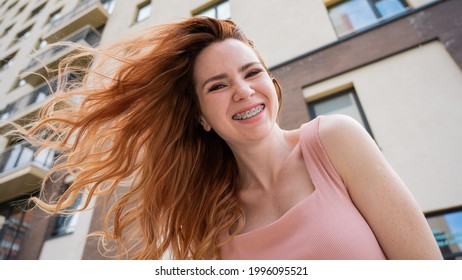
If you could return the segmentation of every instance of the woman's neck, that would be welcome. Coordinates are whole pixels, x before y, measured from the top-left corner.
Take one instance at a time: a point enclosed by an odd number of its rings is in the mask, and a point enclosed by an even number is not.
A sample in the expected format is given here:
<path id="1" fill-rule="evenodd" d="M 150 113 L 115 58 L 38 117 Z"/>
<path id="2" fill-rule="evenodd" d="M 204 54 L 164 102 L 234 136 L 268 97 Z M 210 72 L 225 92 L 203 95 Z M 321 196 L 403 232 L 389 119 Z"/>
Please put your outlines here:
<path id="1" fill-rule="evenodd" d="M 280 171 L 286 163 L 298 141 L 298 130 L 290 131 L 285 131 L 279 128 L 276 124 L 271 132 L 264 138 L 252 143 L 247 143 L 243 145 L 232 146 L 231 148 L 238 164 L 240 185 L 244 189 L 251 187 L 256 187 L 261 188 L 265 191 L 269 191 L 273 186 L 278 177 Z"/>

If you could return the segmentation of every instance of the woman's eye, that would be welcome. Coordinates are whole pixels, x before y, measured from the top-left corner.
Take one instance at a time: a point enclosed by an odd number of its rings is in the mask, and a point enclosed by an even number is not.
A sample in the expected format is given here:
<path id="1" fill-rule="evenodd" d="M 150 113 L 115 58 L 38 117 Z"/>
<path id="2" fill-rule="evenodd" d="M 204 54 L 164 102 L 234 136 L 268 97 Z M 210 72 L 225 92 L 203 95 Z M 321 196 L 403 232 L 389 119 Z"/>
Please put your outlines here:
<path id="1" fill-rule="evenodd" d="M 226 86 L 223 84 L 214 84 L 216 85 L 212 85 L 209 89 L 208 91 L 210 92 L 218 90 L 223 88 Z"/>
<path id="2" fill-rule="evenodd" d="M 252 77 L 262 72 L 262 70 L 260 69 L 256 69 L 252 70 L 246 74 L 246 78 Z"/>

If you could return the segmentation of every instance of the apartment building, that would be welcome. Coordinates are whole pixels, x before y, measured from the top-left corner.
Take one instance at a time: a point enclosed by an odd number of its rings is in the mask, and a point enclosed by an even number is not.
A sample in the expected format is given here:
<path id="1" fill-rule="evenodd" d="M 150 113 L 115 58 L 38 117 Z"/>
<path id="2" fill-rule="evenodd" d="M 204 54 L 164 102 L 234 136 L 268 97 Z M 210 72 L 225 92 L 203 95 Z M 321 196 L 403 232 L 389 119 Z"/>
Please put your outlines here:
<path id="1" fill-rule="evenodd" d="M 388 160 L 406 183 L 425 214 L 445 257 L 449 259 L 462 258 L 462 175 L 460 171 L 462 152 L 460 147 L 462 112 L 458 107 L 462 104 L 462 2 L 457 0 L 264 0 L 189 0 L 136 0 L 132 1 L 114 0 L 0 0 L 0 119 L 25 124 L 31 120 L 50 95 L 50 89 L 44 77 L 53 83 L 54 78 L 45 68 L 55 66 L 71 49 L 46 46 L 57 41 L 70 41 L 89 46 L 106 43 L 148 26 L 200 15 L 234 20 L 254 42 L 273 73 L 280 82 L 284 92 L 280 123 L 283 128 L 293 129 L 321 114 L 344 113 L 361 122 L 375 140 Z M 0 135 L 0 259 L 101 259 L 94 240 L 86 238 L 87 234 L 99 228 L 101 215 L 98 208 L 65 217 L 47 217 L 39 211 L 24 211 L 26 198 L 36 195 L 44 175 L 52 165 L 57 153 L 48 149 L 35 156 L 33 147 L 5 135 L 11 127 L 1 121 Z M 66 188 L 66 180 L 61 181 L 62 188 Z"/>

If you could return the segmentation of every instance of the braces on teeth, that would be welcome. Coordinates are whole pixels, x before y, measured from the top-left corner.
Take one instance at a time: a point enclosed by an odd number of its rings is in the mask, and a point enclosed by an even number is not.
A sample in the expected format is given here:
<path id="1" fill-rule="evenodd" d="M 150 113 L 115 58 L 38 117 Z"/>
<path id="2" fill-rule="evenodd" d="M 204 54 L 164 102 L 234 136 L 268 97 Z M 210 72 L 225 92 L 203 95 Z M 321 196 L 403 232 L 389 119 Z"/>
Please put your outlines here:
<path id="1" fill-rule="evenodd" d="M 239 114 L 237 114 L 234 116 L 233 117 L 234 120 L 244 120 L 248 118 L 252 117 L 256 115 L 262 111 L 264 107 L 264 105 L 260 105 L 246 112 Z"/>

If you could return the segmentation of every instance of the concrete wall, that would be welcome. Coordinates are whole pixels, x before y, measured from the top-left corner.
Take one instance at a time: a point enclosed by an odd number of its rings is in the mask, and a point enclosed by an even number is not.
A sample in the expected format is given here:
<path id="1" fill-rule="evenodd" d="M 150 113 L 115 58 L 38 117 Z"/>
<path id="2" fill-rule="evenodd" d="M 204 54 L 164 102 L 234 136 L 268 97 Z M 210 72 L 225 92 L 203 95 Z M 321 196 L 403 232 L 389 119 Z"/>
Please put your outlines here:
<path id="1" fill-rule="evenodd" d="M 332 41 L 336 40 L 336 35 L 328 16 L 324 3 L 320 0 L 313 0 L 309 1 L 301 0 L 291 0 L 290 2 L 282 0 L 251 1 L 241 0 L 235 0 L 230 2 L 233 8 L 232 13 L 232 17 L 243 29 L 246 33 L 248 37 L 254 41 L 260 53 L 266 62 L 270 67 L 311 50 L 319 47 Z"/>
<path id="2" fill-rule="evenodd" d="M 44 260 L 77 260 L 82 259 L 82 255 L 86 244 L 87 235 L 90 233 L 89 229 L 93 214 L 93 209 L 91 209 L 94 203 L 90 204 L 90 209 L 82 212 L 76 213 L 77 217 L 77 223 L 75 227 L 75 231 L 70 234 L 54 238 L 49 239 L 44 242 L 39 259 Z"/>
<path id="3" fill-rule="evenodd" d="M 417 8 L 430 3 L 435 1 L 437 0 L 406 0 L 411 7 Z"/>
<path id="4" fill-rule="evenodd" d="M 325 44 L 336 40 L 335 32 L 329 20 L 325 6 L 322 0 L 291 0 L 289 5 L 287 1 L 281 0 L 249 1 L 242 0 L 230 0 L 232 18 L 244 31 L 248 37 L 254 41 L 260 53 L 270 67 Z M 153 0 L 152 5 L 152 12 L 151 17 L 142 22 L 133 24 L 134 17 L 136 13 L 136 6 L 130 1 L 117 1 L 113 12 L 108 22 L 102 42 L 107 42 L 124 34 L 149 26 L 162 23 L 176 21 L 190 17 L 192 11 L 209 2 L 201 0 L 188 1 L 176 0 Z"/>
<path id="5" fill-rule="evenodd" d="M 462 150 L 459 143 L 462 138 L 462 130 L 455 129 L 462 121 L 462 111 L 459 106 L 462 102 L 462 73 L 439 40 L 429 43 L 313 85 L 304 89 L 304 97 L 311 98 L 347 84 L 353 83 L 374 135 L 385 156 L 408 185 L 424 211 L 429 211 L 459 205 L 462 200 L 462 184 L 462 173 L 454 173 L 455 166 L 462 166 Z"/>

